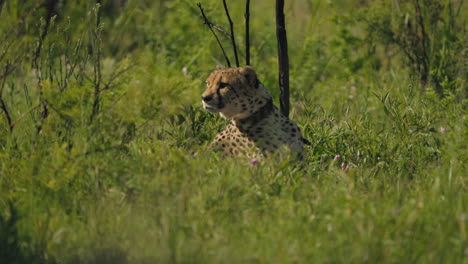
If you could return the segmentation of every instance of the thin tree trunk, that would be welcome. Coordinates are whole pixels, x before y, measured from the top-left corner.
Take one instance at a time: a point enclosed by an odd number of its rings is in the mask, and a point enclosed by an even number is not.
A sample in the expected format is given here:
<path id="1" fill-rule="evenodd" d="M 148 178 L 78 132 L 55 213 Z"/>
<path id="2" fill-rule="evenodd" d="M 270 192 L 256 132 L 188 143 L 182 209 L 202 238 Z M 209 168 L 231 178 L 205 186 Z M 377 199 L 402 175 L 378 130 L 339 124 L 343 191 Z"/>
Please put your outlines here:
<path id="1" fill-rule="evenodd" d="M 250 31 L 249 27 L 250 17 L 250 0 L 247 0 L 246 3 L 246 10 L 244 15 L 245 19 L 245 42 L 246 48 L 245 46 L 246 52 L 246 65 L 250 65 L 250 35 L 249 31 Z"/>
<path id="2" fill-rule="evenodd" d="M 278 48 L 279 79 L 280 93 L 280 108 L 282 113 L 287 117 L 289 116 L 289 109 L 290 105 L 289 100 L 289 63 L 287 41 L 287 37 L 285 25 L 284 6 L 284 0 L 276 0 L 276 29 Z"/>

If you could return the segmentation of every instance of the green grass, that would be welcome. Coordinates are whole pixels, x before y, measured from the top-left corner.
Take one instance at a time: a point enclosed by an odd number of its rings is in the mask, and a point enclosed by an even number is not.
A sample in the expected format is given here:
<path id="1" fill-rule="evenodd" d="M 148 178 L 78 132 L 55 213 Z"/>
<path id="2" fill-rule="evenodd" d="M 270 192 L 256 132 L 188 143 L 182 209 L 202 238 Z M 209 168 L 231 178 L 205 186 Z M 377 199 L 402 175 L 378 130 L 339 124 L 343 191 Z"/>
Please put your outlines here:
<path id="1" fill-rule="evenodd" d="M 456 71 L 437 71 L 437 78 L 424 88 L 398 48 L 367 38 L 366 23 L 361 18 L 377 7 L 382 12 L 390 12 L 362 1 L 290 1 L 286 6 L 291 67 L 291 118 L 299 124 L 305 137 L 311 141 L 302 164 L 294 165 L 286 161 L 264 160 L 252 167 L 250 160 L 225 158 L 205 148 L 227 121 L 202 110 L 200 99 L 206 76 L 223 59 L 214 39 L 203 25 L 195 4 L 189 1 L 133 1 L 119 7 L 118 1 L 104 1 L 100 27 L 95 27 L 96 17 L 91 4 L 65 3 L 59 11 L 60 16 L 51 24 L 36 66 L 33 59 L 44 25 L 46 10 L 34 2 L 8 1 L 0 10 L 0 56 L 9 42 L 11 47 L 0 60 L 1 72 L 13 64 L 14 70 L 6 76 L 2 95 L 15 126 L 11 133 L 4 112 L 0 112 L 0 263 L 468 263 L 468 219 L 467 156 L 468 134 L 467 106 L 466 49 L 454 49 L 466 42 L 466 4 L 461 5 L 461 15 L 457 17 L 461 31 L 448 33 L 454 57 L 444 57 L 444 62 L 453 60 Z M 252 60 L 260 78 L 278 101 L 276 47 L 273 3 L 263 1 L 252 4 Z M 110 88 L 101 93 L 98 112 L 90 121 L 93 110 L 96 65 L 101 65 L 103 85 L 112 79 Z M 226 27 L 221 1 L 202 1 L 210 19 Z M 242 49 L 242 4 L 228 0 L 237 28 L 238 43 Z M 61 78 L 74 62 L 78 65 L 65 86 Z M 48 117 L 41 118 L 42 102 L 48 105 Z M 448 75 L 444 83 L 436 83 L 444 73 Z M 436 91 L 444 86 L 444 96 Z M 224 46 L 231 52 L 228 41 Z M 188 74 L 181 72 L 187 66 Z"/>

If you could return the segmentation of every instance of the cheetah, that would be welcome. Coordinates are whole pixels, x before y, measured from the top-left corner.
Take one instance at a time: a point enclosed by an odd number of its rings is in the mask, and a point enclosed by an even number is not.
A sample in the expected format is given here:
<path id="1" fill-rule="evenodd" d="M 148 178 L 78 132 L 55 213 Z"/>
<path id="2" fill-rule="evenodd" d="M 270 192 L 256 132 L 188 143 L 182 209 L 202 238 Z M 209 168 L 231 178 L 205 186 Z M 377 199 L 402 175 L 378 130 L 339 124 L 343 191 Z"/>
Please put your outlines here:
<path id="1" fill-rule="evenodd" d="M 271 95 L 259 80 L 253 67 L 249 66 L 244 67 L 216 69 L 208 76 L 206 83 L 207 87 L 201 97 L 204 109 L 213 113 L 219 113 L 223 118 L 231 120 L 227 127 L 216 136 L 210 146 L 214 149 L 230 156 L 244 156 L 252 158 L 259 158 L 283 150 L 295 156 L 299 161 L 303 157 L 303 140 L 299 127 L 280 112 L 273 102 Z"/>

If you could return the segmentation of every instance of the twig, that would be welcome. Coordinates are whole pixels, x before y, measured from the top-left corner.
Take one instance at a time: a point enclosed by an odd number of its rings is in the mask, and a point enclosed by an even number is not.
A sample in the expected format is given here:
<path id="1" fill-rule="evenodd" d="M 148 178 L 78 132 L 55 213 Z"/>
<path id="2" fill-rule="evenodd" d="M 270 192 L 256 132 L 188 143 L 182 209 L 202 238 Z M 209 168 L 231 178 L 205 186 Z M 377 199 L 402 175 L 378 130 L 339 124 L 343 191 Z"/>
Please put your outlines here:
<path id="1" fill-rule="evenodd" d="M 112 85 L 113 82 L 123 74 L 127 72 L 133 68 L 136 64 L 137 63 L 132 63 L 132 64 L 127 67 L 126 67 L 119 71 L 114 71 L 108 81 L 101 90 L 101 91 L 105 91 L 111 88 L 116 86 L 117 85 Z"/>
<path id="2" fill-rule="evenodd" d="M 7 120 L 8 125 L 10 133 L 11 132 L 13 132 L 13 129 L 12 120 L 7 107 L 3 99 L 4 98 L 0 98 L 0 106 Z"/>
<path id="3" fill-rule="evenodd" d="M 39 135 L 42 129 L 42 123 L 48 115 L 48 110 L 47 105 L 42 98 L 43 93 L 42 88 L 42 79 L 40 71 L 41 71 L 37 60 L 39 59 L 42 51 L 42 47 L 46 37 L 47 37 L 49 30 L 50 24 L 56 12 L 55 8 L 59 0 L 52 0 L 47 2 L 47 8 L 46 23 L 43 31 L 40 36 L 38 45 L 34 54 L 32 61 L 32 65 L 36 72 L 36 76 L 38 83 L 39 99 L 42 103 L 42 110 L 40 114 L 41 122 L 37 125 L 36 130 Z"/>
<path id="4" fill-rule="evenodd" d="M 426 34 L 425 30 L 423 17 L 421 11 L 419 0 L 414 0 L 415 9 L 416 13 L 416 17 L 419 27 L 419 32 L 418 37 L 420 48 L 419 60 L 421 60 L 422 68 L 422 70 L 420 70 L 421 76 L 421 83 L 423 87 L 425 87 L 427 83 L 429 74 L 428 59 L 426 48 Z"/>
<path id="5" fill-rule="evenodd" d="M 246 0 L 246 10 L 244 15 L 245 21 L 245 42 L 246 48 L 245 46 L 246 51 L 246 55 L 245 53 L 246 59 L 246 65 L 250 65 L 250 40 L 249 29 L 250 11 L 250 0 Z"/>
<path id="6" fill-rule="evenodd" d="M 286 30 L 285 26 L 284 5 L 284 0 L 276 0 L 276 29 L 278 48 L 279 74 L 280 98 L 280 108 L 282 113 L 287 117 L 289 116 L 289 64 L 288 51 Z"/>
<path id="7" fill-rule="evenodd" d="M 73 55 L 72 55 L 75 59 L 76 60 L 72 63 L 70 58 L 70 62 L 66 63 L 71 66 L 66 74 L 65 81 L 65 85 L 67 85 L 70 80 L 71 76 L 72 77 L 79 62 L 78 55 L 79 50 L 81 49 L 82 45 L 81 39 L 79 39 L 75 47 Z"/>
<path id="8" fill-rule="evenodd" d="M 9 48 L 12 46 L 13 42 L 14 41 L 7 42 L 7 36 L 4 41 L 3 39 L 3 41 L 8 43 L 4 44 L 4 50 L 3 50 L 1 55 L 0 56 L 0 61 L 2 61 L 4 57 L 5 57 L 8 52 Z M 4 35 L 10 35 L 11 29 L 10 32 Z"/>
<path id="9" fill-rule="evenodd" d="M 217 30 L 227 37 L 227 38 L 231 39 L 231 37 L 229 33 L 225 30 L 219 26 L 210 22 L 211 23 L 211 27 Z"/>
<path id="10" fill-rule="evenodd" d="M 5 102 L 3 99 L 3 91 L 5 86 L 6 80 L 7 77 L 10 71 L 10 64 L 8 60 L 5 67 L 4 75 L 3 73 L 2 78 L 2 83 L 0 87 L 0 106 L 5 116 L 6 117 L 10 132 L 13 132 L 12 120 L 9 112 Z"/>
<path id="11" fill-rule="evenodd" d="M 238 56 L 236 43 L 235 38 L 233 22 L 232 21 L 229 12 L 226 2 L 226 0 L 223 0 L 224 10 L 225 8 L 226 15 L 228 19 L 230 26 L 231 39 L 233 47 L 236 62 L 236 66 L 238 67 L 240 66 Z"/>
<path id="12" fill-rule="evenodd" d="M 36 105 L 31 108 L 26 112 L 23 113 L 16 121 L 12 122 L 11 126 L 14 127 L 16 126 L 18 122 L 19 122 L 23 119 L 24 119 L 26 115 L 31 113 L 32 111 L 41 106 L 41 104 L 38 104 Z"/>
<path id="13" fill-rule="evenodd" d="M 198 8 L 199 8 L 204 20 L 204 22 L 209 28 L 212 33 L 216 39 L 218 44 L 220 47 L 227 63 L 228 67 L 231 67 L 231 64 L 229 59 L 218 37 L 214 31 L 213 29 L 213 25 L 208 19 L 205 14 L 201 4 L 199 1 L 197 4 Z"/>
<path id="14" fill-rule="evenodd" d="M 63 120 L 72 126 L 74 126 L 74 124 L 73 119 L 69 117 L 64 114 L 52 104 L 46 100 L 44 100 L 47 105 Z"/>
<path id="15" fill-rule="evenodd" d="M 1 83 L 0 88 L 0 107 L 2 110 L 4 114 L 8 124 L 11 133 L 12 132 L 13 132 L 14 125 L 9 111 L 6 103 L 3 97 L 3 91 L 5 88 L 6 80 L 8 77 L 15 69 L 18 65 L 18 62 L 22 59 L 21 55 L 17 55 L 16 57 L 11 60 L 7 59 L 5 63 L 5 68 L 3 72 L 0 76 Z M 8 50 L 10 47 L 12 42 L 7 42 L 6 45 L 5 49 L 1 55 L 0 56 L 0 61 L 2 61 L 5 57 L 8 52 Z"/>
<path id="16" fill-rule="evenodd" d="M 101 0 L 97 0 L 96 3 L 95 16 L 96 14 L 96 21 L 95 28 L 93 32 L 93 40 L 94 48 L 96 48 L 96 57 L 93 64 L 94 66 L 94 99 L 91 116 L 90 117 L 89 123 L 93 122 L 95 116 L 98 114 L 100 106 L 100 98 L 102 78 L 101 71 L 101 42 L 99 29 L 101 22 Z"/>
<path id="17" fill-rule="evenodd" d="M 112 109 L 117 106 L 117 103 L 128 93 L 125 91 L 123 91 L 121 95 L 114 100 L 105 108 L 100 112 L 103 113 L 104 113 Z"/>
<path id="18" fill-rule="evenodd" d="M 216 24 L 215 24 L 211 21 L 207 21 L 211 27 L 221 33 L 226 37 L 229 39 L 232 37 L 230 35 L 229 32 L 220 26 Z M 191 11 L 195 10 L 190 6 Z M 198 12 L 196 9 L 195 12 Z M 198 6 L 198 3 L 197 4 Z M 205 21 L 204 22 L 205 24 Z"/>
<path id="19" fill-rule="evenodd" d="M 44 29 L 41 35 L 40 36 L 39 43 L 34 54 L 33 60 L 33 64 L 37 66 L 37 60 L 41 54 L 43 43 L 45 39 L 48 34 L 50 23 L 53 17 L 55 12 L 55 8 L 58 1 L 59 0 L 52 0 L 47 2 L 46 9 L 47 7 L 47 12 Z"/>
<path id="20" fill-rule="evenodd" d="M 405 44 L 405 39 L 395 37 L 395 35 L 392 31 L 385 27 L 383 27 L 378 24 L 372 23 L 371 21 L 364 18 L 364 20 L 374 31 L 384 33 L 382 34 L 388 38 L 389 38 L 389 42 L 394 44 L 402 50 L 402 51 L 405 55 L 410 61 L 411 65 L 416 65 L 416 59 L 413 55 L 414 51 L 410 48 L 412 45 L 410 42 L 409 46 L 406 42 Z M 410 30 L 412 29 L 407 29 Z"/>
<path id="21" fill-rule="evenodd" d="M 3 82 L 5 81 L 7 76 L 11 74 L 15 69 L 17 65 L 15 64 L 19 61 L 20 57 L 19 54 L 15 59 L 11 60 L 14 62 L 12 62 L 9 60 L 7 60 L 4 73 L 0 76 L 0 80 L 1 78 Z M 4 82 L 0 88 L 0 97 L 3 92 L 4 86 Z"/>

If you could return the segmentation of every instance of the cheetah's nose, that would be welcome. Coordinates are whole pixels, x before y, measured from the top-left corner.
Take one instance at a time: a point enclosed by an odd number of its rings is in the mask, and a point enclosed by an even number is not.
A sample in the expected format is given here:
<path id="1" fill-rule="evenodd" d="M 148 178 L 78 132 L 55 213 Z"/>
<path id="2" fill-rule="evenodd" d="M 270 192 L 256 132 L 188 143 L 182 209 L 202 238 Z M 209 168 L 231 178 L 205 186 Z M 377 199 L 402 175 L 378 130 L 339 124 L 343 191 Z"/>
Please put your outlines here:
<path id="1" fill-rule="evenodd" d="M 207 96 L 201 96 L 202 100 L 206 102 L 208 102 L 212 100 L 213 98 L 213 96 L 211 95 Z"/>

